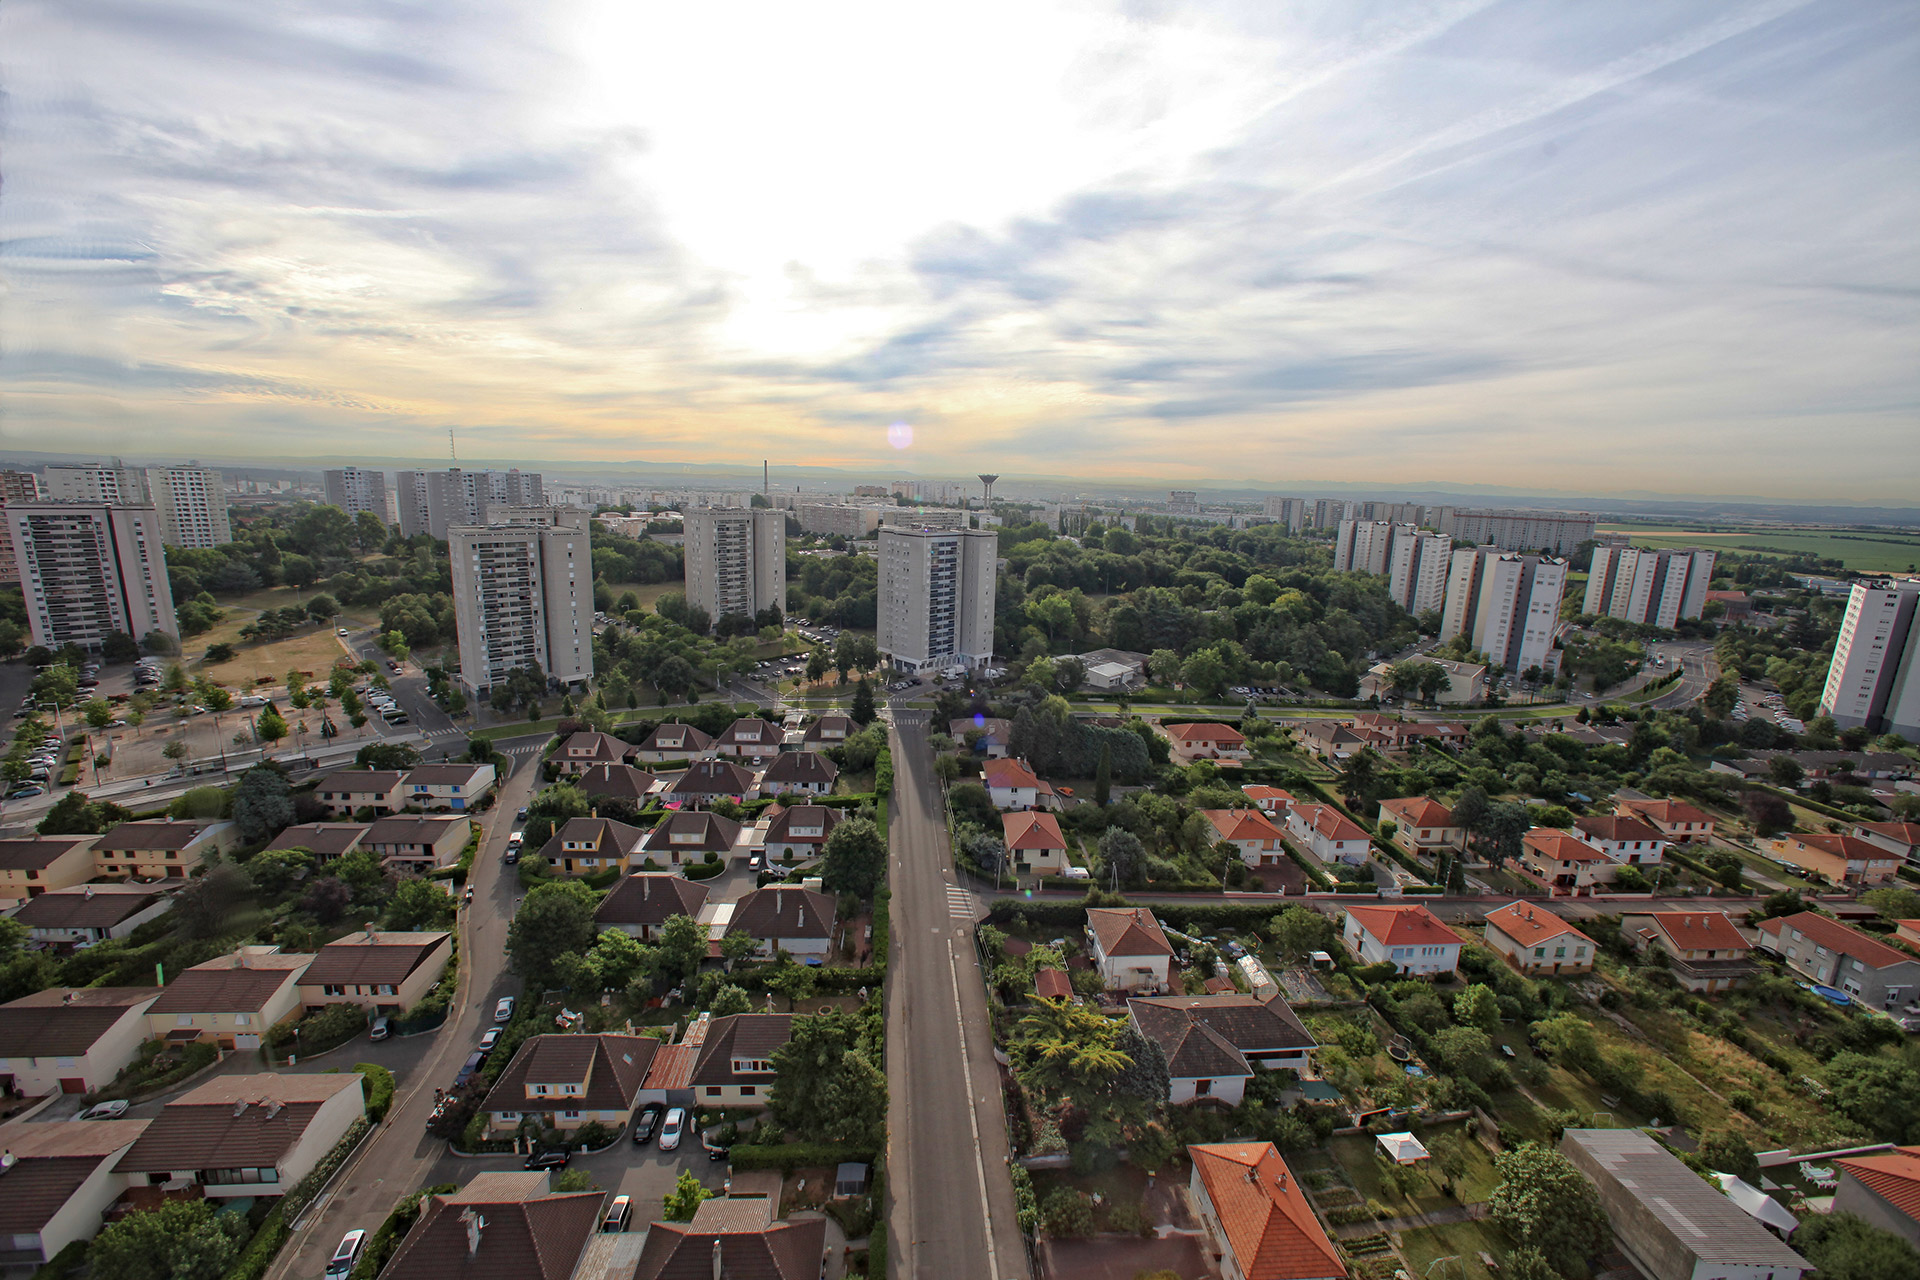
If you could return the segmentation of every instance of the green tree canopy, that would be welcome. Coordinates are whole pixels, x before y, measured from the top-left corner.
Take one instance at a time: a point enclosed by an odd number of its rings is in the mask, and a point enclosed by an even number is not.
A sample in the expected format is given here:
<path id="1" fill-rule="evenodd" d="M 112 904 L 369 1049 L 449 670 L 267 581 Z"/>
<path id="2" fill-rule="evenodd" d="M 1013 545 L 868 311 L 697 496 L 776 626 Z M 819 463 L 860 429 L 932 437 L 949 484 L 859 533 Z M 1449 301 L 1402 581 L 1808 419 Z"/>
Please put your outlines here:
<path id="1" fill-rule="evenodd" d="M 855 818 L 841 821 L 827 838 L 823 850 L 822 887 L 830 893 L 854 893 L 864 901 L 870 900 L 886 872 L 886 844 L 875 823 L 867 819 Z"/>
<path id="2" fill-rule="evenodd" d="M 1495 1168 L 1500 1181 L 1489 1200 L 1490 1219 L 1516 1241 L 1524 1241 L 1539 1251 L 1554 1268 L 1566 1274 L 1585 1274 L 1587 1260 L 1604 1248 L 1607 1240 L 1607 1220 L 1595 1189 L 1568 1159 L 1554 1150 L 1534 1142 L 1526 1142 L 1499 1155 Z"/>
<path id="3" fill-rule="evenodd" d="M 406 877 L 400 881 L 386 910 L 387 925 L 391 929 L 401 931 L 436 931 L 451 928 L 457 913 L 453 898 L 436 882 L 417 877 Z M 252 870 L 254 863 L 250 862 L 247 867 Z"/>
<path id="4" fill-rule="evenodd" d="M 1900 1237 L 1873 1226 L 1851 1213 L 1809 1214 L 1793 1238 L 1793 1247 L 1817 1267 L 1820 1280 L 1920 1280 L 1920 1253 Z"/>
<path id="5" fill-rule="evenodd" d="M 508 928 L 507 952 L 515 970 L 525 979 L 528 989 L 536 991 L 556 984 L 561 956 L 582 957 L 595 943 L 594 913 L 598 895 L 579 881 L 558 881 L 534 885 L 526 895 Z"/>
<path id="6" fill-rule="evenodd" d="M 243 839 L 251 844 L 266 840 L 292 824 L 296 815 L 289 783 L 284 773 L 277 767 L 262 763 L 244 772 L 233 788 L 231 814 Z"/>
<path id="7" fill-rule="evenodd" d="M 216 1214 L 212 1200 L 168 1201 L 158 1208 L 134 1213 L 101 1229 L 87 1255 L 94 1280 L 221 1280 L 237 1257 L 248 1229 L 244 1215 Z"/>
<path id="8" fill-rule="evenodd" d="M 803 1135 L 803 1140 L 878 1147 L 883 1134 L 887 1102 L 886 1080 L 863 1043 L 863 1016 L 835 1009 L 794 1019 L 790 1040 L 774 1052 L 771 1063 L 776 1076 L 768 1106 L 776 1122 Z"/>

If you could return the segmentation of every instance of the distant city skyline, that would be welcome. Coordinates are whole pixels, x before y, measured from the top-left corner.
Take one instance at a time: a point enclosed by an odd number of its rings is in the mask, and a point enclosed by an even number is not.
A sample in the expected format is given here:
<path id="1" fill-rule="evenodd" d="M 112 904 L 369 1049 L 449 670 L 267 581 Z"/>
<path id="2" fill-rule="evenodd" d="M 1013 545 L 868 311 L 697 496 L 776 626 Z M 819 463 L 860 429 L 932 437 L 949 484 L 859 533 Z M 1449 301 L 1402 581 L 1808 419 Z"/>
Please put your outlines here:
<path id="1" fill-rule="evenodd" d="M 0 9 L 8 194 L 0 210 L 0 445 L 19 450 L 216 459 L 444 459 L 449 426 L 464 458 L 530 458 L 552 474 L 600 458 L 673 465 L 795 463 L 928 477 L 1060 475 L 1106 484 L 1310 493 L 1318 487 L 1491 485 L 1546 494 L 1645 493 L 1911 505 L 1920 393 L 1920 274 L 1912 246 L 1920 133 L 1908 77 L 1920 54 L 1920 14 L 1899 4 L 1671 3 L 1553 9 L 1476 0 L 1412 6 L 981 4 L 964 15 L 884 5 L 643 10 L 609 0 L 310 14 L 212 1 L 158 11 L 25 4 Z"/>

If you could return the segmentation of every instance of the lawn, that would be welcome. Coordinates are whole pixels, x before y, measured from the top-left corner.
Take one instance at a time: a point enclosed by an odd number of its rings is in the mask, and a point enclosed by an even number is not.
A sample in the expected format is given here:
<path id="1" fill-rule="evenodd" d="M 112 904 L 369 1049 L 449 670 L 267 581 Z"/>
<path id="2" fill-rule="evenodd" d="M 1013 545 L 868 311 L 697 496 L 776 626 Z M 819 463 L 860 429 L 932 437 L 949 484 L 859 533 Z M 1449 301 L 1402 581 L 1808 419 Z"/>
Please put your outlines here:
<path id="1" fill-rule="evenodd" d="M 1601 526 L 1601 530 L 1629 533 L 1633 546 L 1653 549 L 1695 547 L 1783 556 L 1801 554 L 1842 561 L 1849 569 L 1863 573 L 1909 571 L 1920 565 L 1920 532 L 1893 529 L 1807 530 L 1778 531 L 1751 527 L 1679 528 L 1668 526 L 1645 531 L 1624 525 Z"/>
<path id="2" fill-rule="evenodd" d="M 1492 1157 L 1478 1141 L 1468 1140 L 1462 1144 L 1468 1156 L 1469 1168 L 1456 1188 L 1457 1196 L 1449 1196 L 1440 1191 L 1438 1170 L 1422 1169 L 1415 1175 L 1413 1196 L 1403 1196 L 1386 1185 L 1381 1176 L 1383 1165 L 1374 1135 L 1350 1135 L 1330 1139 L 1331 1155 L 1363 1197 L 1383 1204 L 1394 1217 L 1439 1210 L 1487 1199 L 1497 1184 Z M 1418 1135 L 1425 1144 L 1442 1132 L 1464 1135 L 1458 1125 L 1442 1129 L 1423 1129 Z"/>
<path id="3" fill-rule="evenodd" d="M 206 674 L 229 688 L 252 689 L 261 676 L 271 677 L 275 684 L 281 683 L 289 669 L 312 673 L 311 680 L 324 684 L 334 663 L 346 654 L 332 629 L 323 627 L 302 631 L 281 641 L 258 643 L 239 639 L 239 629 L 256 615 L 235 611 L 207 633 L 189 641 L 203 656 L 205 648 L 220 642 L 232 643 L 237 650 L 234 661 L 207 666 L 202 658 L 190 660 L 190 672 Z"/>
<path id="4" fill-rule="evenodd" d="M 640 602 L 640 608 L 651 611 L 661 597 L 669 593 L 684 592 L 685 582 L 678 580 L 654 583 L 607 583 L 616 601 L 627 592 L 632 591 Z"/>
<path id="5" fill-rule="evenodd" d="M 1400 1234 L 1400 1251 L 1412 1268 L 1413 1275 L 1440 1280 L 1492 1280 L 1492 1275 L 1480 1261 L 1479 1255 L 1484 1252 L 1497 1261 L 1505 1256 L 1513 1246 L 1500 1231 L 1488 1222 L 1468 1222 L 1409 1230 Z M 1434 1262 L 1447 1256 L 1458 1260 L 1435 1269 Z"/>

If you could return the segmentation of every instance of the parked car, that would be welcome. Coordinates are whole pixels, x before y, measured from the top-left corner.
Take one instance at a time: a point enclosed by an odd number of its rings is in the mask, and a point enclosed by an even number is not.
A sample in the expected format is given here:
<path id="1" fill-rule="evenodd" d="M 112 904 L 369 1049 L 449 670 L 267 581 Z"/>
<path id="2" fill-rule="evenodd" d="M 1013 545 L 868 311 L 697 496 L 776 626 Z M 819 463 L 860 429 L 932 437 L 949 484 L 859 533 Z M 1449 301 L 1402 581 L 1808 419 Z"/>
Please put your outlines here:
<path id="1" fill-rule="evenodd" d="M 677 1150 L 684 1132 L 687 1114 L 684 1108 L 675 1107 L 668 1111 L 662 1126 L 658 1142 L 659 1149 L 663 1151 Z"/>
<path id="2" fill-rule="evenodd" d="M 357 1228 L 346 1233 L 329 1260 L 324 1274 L 327 1280 L 339 1280 L 350 1275 L 364 1251 L 367 1235 L 366 1230 Z"/>
<path id="3" fill-rule="evenodd" d="M 374 1018 L 369 1031 L 369 1038 L 373 1041 L 382 1041 L 391 1035 L 392 1027 L 391 1018 L 387 1015 L 379 1015 Z"/>
<path id="4" fill-rule="evenodd" d="M 129 1104 L 124 1098 L 99 1103 L 79 1113 L 77 1120 L 98 1120 L 119 1118 L 127 1111 Z"/>
<path id="5" fill-rule="evenodd" d="M 515 1007 L 515 997 L 507 996 L 499 999 L 496 1004 L 493 1015 L 495 1023 L 504 1024 L 512 1018 Z"/>
<path id="6" fill-rule="evenodd" d="M 469 1056 L 455 1079 L 453 1089 L 456 1091 L 466 1084 L 481 1068 L 489 1055 L 484 1052 L 476 1051 Z"/>
<path id="7" fill-rule="evenodd" d="M 502 1028 L 494 1027 L 484 1032 L 478 1043 L 478 1050 L 490 1053 L 496 1045 L 502 1034 Z"/>
<path id="8" fill-rule="evenodd" d="M 529 1154 L 523 1163 L 523 1168 L 527 1170 L 551 1171 L 565 1168 L 570 1163 L 571 1151 L 564 1150 L 544 1151 L 537 1150 Z"/>
<path id="9" fill-rule="evenodd" d="M 516 816 L 516 820 L 525 821 L 529 816 L 529 807 L 523 806 L 517 810 Z"/>
<path id="10" fill-rule="evenodd" d="M 348 628 L 342 627 L 337 629 L 337 634 L 340 636 L 346 636 L 350 634 Z"/>
<path id="11" fill-rule="evenodd" d="M 513 865 L 518 862 L 520 855 L 520 848 L 517 846 L 510 846 L 505 853 L 503 861 L 507 865 Z"/>
<path id="12" fill-rule="evenodd" d="M 28 798 L 45 794 L 45 789 L 36 785 L 26 784 L 7 791 L 7 798 L 11 799 Z"/>
<path id="13" fill-rule="evenodd" d="M 601 1227 L 601 1232 L 612 1233 L 625 1232 L 628 1228 L 631 1211 L 631 1197 L 623 1194 L 614 1198 L 606 1214 Z"/>
<path id="14" fill-rule="evenodd" d="M 474 901 L 475 889 L 471 885 L 465 888 L 463 895 L 463 903 L 470 904 Z"/>
<path id="15" fill-rule="evenodd" d="M 666 1112 L 664 1103 L 654 1102 L 644 1105 L 635 1115 L 632 1126 L 632 1139 L 635 1146 L 645 1146 L 651 1141 Z"/>

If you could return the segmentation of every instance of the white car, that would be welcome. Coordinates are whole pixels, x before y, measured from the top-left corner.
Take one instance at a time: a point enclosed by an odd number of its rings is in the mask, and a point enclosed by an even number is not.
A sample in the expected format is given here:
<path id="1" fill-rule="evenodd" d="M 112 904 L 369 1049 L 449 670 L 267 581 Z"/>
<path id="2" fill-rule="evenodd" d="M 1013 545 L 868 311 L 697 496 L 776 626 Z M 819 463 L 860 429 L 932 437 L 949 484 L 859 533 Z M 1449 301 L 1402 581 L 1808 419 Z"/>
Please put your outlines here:
<path id="1" fill-rule="evenodd" d="M 501 998 L 496 1004 L 493 1016 L 496 1023 L 504 1024 L 512 1018 L 515 1007 L 515 999 L 510 996 Z"/>
<path id="2" fill-rule="evenodd" d="M 100 1103 L 81 1112 L 76 1118 L 84 1121 L 91 1120 L 114 1119 L 123 1115 L 128 1109 L 128 1100 L 118 1099 Z"/>
<path id="3" fill-rule="evenodd" d="M 656 1144 L 661 1151 L 671 1151 L 677 1149 L 684 1132 L 687 1114 L 684 1108 L 676 1108 L 669 1109 Z"/>

